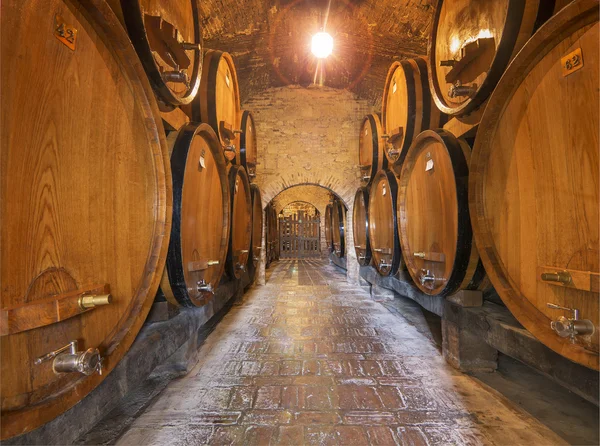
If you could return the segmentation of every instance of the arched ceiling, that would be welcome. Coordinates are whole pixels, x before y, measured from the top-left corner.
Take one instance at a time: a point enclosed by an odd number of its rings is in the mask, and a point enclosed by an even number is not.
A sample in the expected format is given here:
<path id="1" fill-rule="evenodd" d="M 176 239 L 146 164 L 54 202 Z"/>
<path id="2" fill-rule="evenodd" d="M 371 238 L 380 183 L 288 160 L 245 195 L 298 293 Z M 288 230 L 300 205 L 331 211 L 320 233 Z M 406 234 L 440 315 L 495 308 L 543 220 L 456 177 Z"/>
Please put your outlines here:
<path id="1" fill-rule="evenodd" d="M 379 102 L 388 68 L 393 60 L 426 54 L 435 0 L 317 0 L 203 0 L 199 2 L 205 48 L 225 50 L 233 54 L 238 72 L 242 101 L 265 88 L 297 84 L 305 86 L 316 83 L 339 89 L 348 89 L 375 104 Z M 319 66 L 316 59 L 310 52 L 311 36 L 322 28 L 326 21 L 325 30 L 334 37 L 334 53 Z"/>

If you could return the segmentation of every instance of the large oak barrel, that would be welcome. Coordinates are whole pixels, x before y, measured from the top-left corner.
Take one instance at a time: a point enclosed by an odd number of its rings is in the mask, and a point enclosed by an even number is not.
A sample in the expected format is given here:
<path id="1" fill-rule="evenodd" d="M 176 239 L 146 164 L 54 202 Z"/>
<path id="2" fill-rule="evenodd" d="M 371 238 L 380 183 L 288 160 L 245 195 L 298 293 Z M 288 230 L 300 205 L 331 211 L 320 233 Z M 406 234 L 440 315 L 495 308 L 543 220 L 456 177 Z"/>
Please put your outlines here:
<path id="1" fill-rule="evenodd" d="M 441 127 L 446 122 L 446 115 L 442 114 L 434 104 L 429 91 L 427 61 L 423 58 L 395 61 L 389 69 L 384 88 L 382 103 L 382 123 L 384 135 L 386 142 L 384 151 L 390 165 L 398 172 L 408 149 L 414 137 L 424 130 Z"/>
<path id="2" fill-rule="evenodd" d="M 203 68 L 199 93 L 191 105 L 191 118 L 196 121 L 208 123 L 218 135 L 223 146 L 228 150 L 228 158 L 239 157 L 239 135 L 240 129 L 236 128 L 240 122 L 240 94 L 235 66 L 231 54 L 215 50 L 207 50 L 204 55 Z"/>
<path id="3" fill-rule="evenodd" d="M 426 294 L 445 296 L 462 289 L 477 289 L 488 284 L 474 243 L 468 208 L 468 167 L 471 150 L 466 141 L 456 138 L 448 132 L 440 129 L 426 131 L 417 136 L 410 148 L 404 162 L 398 186 L 398 225 L 402 254 L 408 270 L 418 288 Z"/>
<path id="4" fill-rule="evenodd" d="M 380 118 L 377 114 L 369 114 L 364 117 L 361 125 L 359 137 L 359 164 L 361 172 L 361 182 L 365 185 L 369 185 L 372 179 L 379 170 L 387 167 L 387 159 L 384 150 L 385 143 L 382 137 L 383 133 Z"/>
<path id="5" fill-rule="evenodd" d="M 342 258 L 346 256 L 345 247 L 345 235 L 346 213 L 346 207 L 337 197 L 332 204 L 332 240 L 333 252 L 337 257 Z"/>
<path id="6" fill-rule="evenodd" d="M 546 0 L 438 0 L 428 54 L 430 67 L 429 80 L 431 91 L 437 107 L 446 114 L 462 116 L 471 113 L 484 103 L 493 90 L 510 61 L 531 36 L 536 28 L 553 13 Z"/>
<path id="7" fill-rule="evenodd" d="M 126 353 L 143 324 L 156 294 L 167 251 L 171 220 L 171 185 L 166 140 L 152 89 L 123 28 L 105 1 L 93 0 L 75 3 L 63 0 L 5 0 L 1 7 L 1 186 L 0 295 L 1 433 L 2 440 L 35 429 L 69 409 L 101 383 Z"/>
<path id="8" fill-rule="evenodd" d="M 368 187 L 360 187 L 357 191 L 355 195 L 353 210 L 353 237 L 357 259 L 359 264 L 365 266 L 370 264 L 372 255 L 368 230 L 368 214 L 369 192 Z"/>
<path id="9" fill-rule="evenodd" d="M 266 250 L 266 262 L 267 266 L 273 261 L 275 260 L 275 250 L 274 246 L 276 238 L 276 221 L 275 210 L 272 204 L 269 204 L 265 209 L 265 221 L 266 230 L 265 228 Z"/>
<path id="10" fill-rule="evenodd" d="M 333 206 L 331 203 L 326 206 L 325 215 L 325 226 L 324 230 L 325 234 L 325 238 L 328 251 L 331 252 L 333 251 L 332 223 L 332 212 Z"/>
<path id="11" fill-rule="evenodd" d="M 226 162 L 218 140 L 212 128 L 206 124 L 189 123 L 178 132 L 171 155 L 171 164 L 173 188 L 173 221 L 166 266 L 161 283 L 161 289 L 168 301 L 185 306 L 201 306 L 210 300 L 213 296 L 223 272 L 227 253 L 229 230 L 229 188 L 226 169 Z"/>
<path id="12" fill-rule="evenodd" d="M 368 227 L 373 263 L 380 275 L 387 276 L 396 274 L 400 266 L 402 258 L 397 228 L 397 197 L 398 185 L 396 176 L 390 171 L 383 170 L 377 173 L 370 188 L 368 214 Z"/>
<path id="13" fill-rule="evenodd" d="M 263 215 L 260 188 L 256 184 L 251 184 L 252 216 L 251 250 L 248 263 L 251 268 L 251 273 L 254 274 L 259 263 L 260 259 L 262 243 Z"/>
<path id="14" fill-rule="evenodd" d="M 241 164 L 246 170 L 251 182 L 256 176 L 257 157 L 258 153 L 256 130 L 252 113 L 246 110 L 241 113 L 241 118 L 240 129 L 242 133 L 240 135 L 240 148 L 238 153 L 236 156 L 236 164 Z"/>
<path id="15" fill-rule="evenodd" d="M 252 227 L 252 205 L 250 189 L 250 185 L 247 174 L 244 168 L 240 166 L 231 165 L 229 172 L 230 202 L 231 208 L 231 226 L 227 259 L 227 265 L 228 273 L 233 277 L 240 278 L 243 271 L 245 271 L 251 247 Z"/>
<path id="16" fill-rule="evenodd" d="M 598 337 L 600 282 L 599 194 L 600 174 L 598 90 L 599 81 L 599 9 L 597 0 L 578 0 L 567 6 L 540 28 L 510 65 L 489 101 L 479 129 L 472 157 L 469 191 L 470 210 L 476 242 L 486 270 L 497 292 L 516 318 L 535 336 L 550 348 L 573 361 L 598 370 Z"/>
<path id="17" fill-rule="evenodd" d="M 161 101 L 167 104 L 178 105 L 189 104 L 198 92 L 202 70 L 202 37 L 197 0 L 121 0 L 121 7 L 123 18 L 132 42 L 151 82 Z"/>

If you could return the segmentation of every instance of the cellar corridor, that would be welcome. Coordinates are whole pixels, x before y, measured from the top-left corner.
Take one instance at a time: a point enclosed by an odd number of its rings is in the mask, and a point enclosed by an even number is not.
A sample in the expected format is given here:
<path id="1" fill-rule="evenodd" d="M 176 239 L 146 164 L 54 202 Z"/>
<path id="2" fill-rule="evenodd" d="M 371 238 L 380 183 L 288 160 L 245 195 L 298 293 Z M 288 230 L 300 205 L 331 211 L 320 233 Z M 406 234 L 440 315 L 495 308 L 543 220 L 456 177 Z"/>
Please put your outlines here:
<path id="1" fill-rule="evenodd" d="M 503 397 L 473 378 L 456 371 L 447 365 L 436 345 L 405 319 L 391 312 L 360 287 L 349 285 L 337 268 L 321 260 L 279 261 L 267 272 L 267 285 L 252 288 L 238 305 L 234 305 L 208 337 L 200 352 L 200 361 L 191 373 L 170 383 L 120 437 L 117 444 L 162 444 L 177 445 L 200 444 L 374 444 L 564 444 L 563 439 Z"/>

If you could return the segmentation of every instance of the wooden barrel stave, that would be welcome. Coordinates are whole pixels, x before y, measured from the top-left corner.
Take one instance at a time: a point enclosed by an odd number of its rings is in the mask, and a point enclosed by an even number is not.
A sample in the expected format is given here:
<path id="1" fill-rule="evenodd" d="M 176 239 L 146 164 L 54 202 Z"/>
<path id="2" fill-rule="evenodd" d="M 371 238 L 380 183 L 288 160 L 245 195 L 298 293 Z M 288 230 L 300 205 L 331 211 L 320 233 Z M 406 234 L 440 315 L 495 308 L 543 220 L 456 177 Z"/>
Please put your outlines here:
<path id="1" fill-rule="evenodd" d="M 382 137 L 383 133 L 380 117 L 376 114 L 369 114 L 363 118 L 359 135 L 359 162 L 361 173 L 361 183 L 367 186 L 370 184 L 372 179 L 378 171 L 387 167 L 387 158 L 384 152 L 384 141 Z"/>
<path id="2" fill-rule="evenodd" d="M 407 268 L 417 287 L 426 294 L 444 296 L 450 295 L 461 289 L 478 289 L 486 278 L 473 239 L 468 207 L 468 165 L 470 157 L 470 148 L 464 140 L 458 139 L 448 132 L 442 129 L 425 131 L 416 137 L 405 159 L 399 182 L 398 196 L 398 227 L 402 251 Z"/>
<path id="3" fill-rule="evenodd" d="M 229 191 L 226 169 L 226 162 L 216 135 L 210 126 L 206 124 L 191 123 L 181 128 L 172 144 L 171 164 L 173 183 L 173 222 L 166 266 L 160 288 L 171 303 L 184 306 L 202 306 L 212 299 L 224 270 L 230 226 Z"/>
<path id="4" fill-rule="evenodd" d="M 362 187 L 357 190 L 355 197 L 353 211 L 353 237 L 357 259 L 359 264 L 365 266 L 371 263 L 372 254 L 371 249 L 368 231 L 368 214 L 369 192 L 368 187 Z"/>
<path id="5" fill-rule="evenodd" d="M 399 173 L 404 159 L 414 137 L 424 130 L 442 127 L 448 118 L 434 104 L 429 90 L 427 61 L 423 58 L 417 58 L 400 61 L 396 61 L 390 66 L 384 88 L 382 104 L 382 125 L 385 141 L 384 150 L 388 163 L 392 169 Z"/>
<path id="6" fill-rule="evenodd" d="M 401 265 L 402 258 L 397 228 L 397 199 L 398 185 L 396 177 L 392 171 L 380 170 L 374 179 L 369 192 L 368 218 L 369 224 L 369 237 L 372 253 L 372 262 L 381 276 L 388 276 L 396 274 Z"/>
<path id="7" fill-rule="evenodd" d="M 2 71 L 1 244 L 0 279 L 2 283 L 0 336 L 2 413 L 0 423 L 2 440 L 31 431 L 69 409 L 101 383 L 126 353 L 140 329 L 154 299 L 167 251 L 171 219 L 170 174 L 165 137 L 153 92 L 120 23 L 104 1 L 90 0 L 75 7 L 71 1 L 49 0 L 45 2 L 11 1 L 2 2 L 2 36 L 28 36 L 24 39 L 2 39 Z M 54 374 L 52 359 L 35 365 L 35 359 L 70 343 L 78 339 L 78 351 L 97 348 L 103 359 L 103 374 L 86 376 L 78 372 Z M 109 304 L 83 311 L 80 302 L 83 293 L 112 294 Z"/>
<path id="8" fill-rule="evenodd" d="M 132 42 L 138 54 L 150 81 L 160 100 L 167 104 L 178 106 L 191 103 L 199 89 L 202 70 L 202 40 L 198 4 L 194 1 L 121 0 L 120 11 Z"/>
<path id="9" fill-rule="evenodd" d="M 551 10 L 543 0 L 505 0 L 490 2 L 486 0 L 458 0 L 450 1 L 438 0 L 429 51 L 429 80 L 431 92 L 438 108 L 447 115 L 462 116 L 467 115 L 478 109 L 488 98 L 510 61 L 531 36 L 537 27 L 547 19 Z M 454 90 L 459 96 L 452 97 L 450 90 L 460 82 L 460 88 Z"/>
<path id="10" fill-rule="evenodd" d="M 575 362 L 598 370 L 598 324 L 600 227 L 598 185 L 600 181 L 598 141 L 598 51 L 598 1 L 577 0 L 564 8 L 541 28 L 524 47 L 508 68 L 489 101 L 479 129 L 472 157 L 469 199 L 474 233 L 483 263 L 497 292 L 516 318 L 535 336 L 551 349 Z M 594 333 L 580 335 L 561 337 L 550 325 L 561 316 L 573 318 L 571 312 L 552 308 L 548 304 L 579 309 L 580 325 L 595 329 Z M 571 283 L 547 281 L 565 271 L 571 275 Z M 552 274 L 545 281 L 544 273 Z"/>
<path id="11" fill-rule="evenodd" d="M 326 207 L 325 216 L 325 236 L 328 252 L 332 252 L 333 248 L 332 233 L 332 211 L 333 205 L 329 203 Z"/>
<path id="12" fill-rule="evenodd" d="M 231 227 L 229 241 L 229 247 L 227 255 L 227 270 L 231 277 L 239 279 L 246 268 L 251 247 L 252 225 L 251 226 L 252 211 L 250 185 L 245 169 L 241 166 L 231 165 L 229 172 L 230 204 Z"/>

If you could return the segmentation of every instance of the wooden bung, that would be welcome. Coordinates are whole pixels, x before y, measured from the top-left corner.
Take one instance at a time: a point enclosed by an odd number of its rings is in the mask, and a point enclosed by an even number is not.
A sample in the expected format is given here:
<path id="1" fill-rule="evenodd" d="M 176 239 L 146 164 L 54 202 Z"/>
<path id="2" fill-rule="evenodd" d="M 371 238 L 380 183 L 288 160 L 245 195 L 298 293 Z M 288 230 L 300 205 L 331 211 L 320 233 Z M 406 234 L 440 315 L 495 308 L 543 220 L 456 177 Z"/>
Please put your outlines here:
<path id="1" fill-rule="evenodd" d="M 218 140 L 212 128 L 206 124 L 191 123 L 181 128 L 172 144 L 171 164 L 173 187 L 173 222 L 166 265 L 161 283 L 161 289 L 167 300 L 174 304 L 184 306 L 202 306 L 212 299 L 224 270 L 229 232 L 229 188 L 226 171 L 226 162 Z"/>
<path id="2" fill-rule="evenodd" d="M 353 237 L 357 259 L 359 264 L 365 266 L 370 264 L 372 256 L 371 248 L 368 230 L 368 214 L 369 192 L 368 187 L 360 187 L 357 191 L 355 195 L 353 211 Z"/>
<path id="3" fill-rule="evenodd" d="M 405 159 L 398 186 L 398 228 L 403 257 L 409 272 L 416 286 L 423 292 L 430 295 L 446 296 L 461 290 L 483 289 L 488 283 L 473 240 L 467 197 L 468 167 L 471 150 L 466 141 L 456 138 L 446 130 L 426 131 L 417 136 L 410 148 Z"/>
<path id="4" fill-rule="evenodd" d="M 0 279 L 3 288 L 0 299 L 1 427 L 1 440 L 31 431 L 67 411 L 101 383 L 125 355 L 139 331 L 152 305 L 166 257 L 171 223 L 171 181 L 166 140 L 154 94 L 122 25 L 104 0 L 88 0 L 76 4 L 62 0 L 9 0 L 2 2 L 2 35 L 22 37 L 1 39 L 2 154 L 0 168 L 1 186 Z M 57 374 L 53 370 L 53 352 L 71 352 L 89 352 L 79 370 Z"/>
<path id="5" fill-rule="evenodd" d="M 572 361 L 599 370 L 599 300 L 598 279 L 600 272 L 600 170 L 598 90 L 599 79 L 599 9 L 597 0 L 575 0 L 550 19 L 528 42 L 509 66 L 490 99 L 479 128 L 472 156 L 469 189 L 470 212 L 475 238 L 482 261 L 496 291 L 519 322 L 548 347 Z"/>

